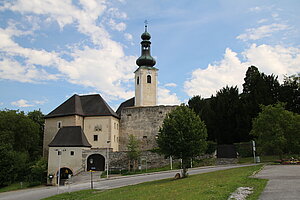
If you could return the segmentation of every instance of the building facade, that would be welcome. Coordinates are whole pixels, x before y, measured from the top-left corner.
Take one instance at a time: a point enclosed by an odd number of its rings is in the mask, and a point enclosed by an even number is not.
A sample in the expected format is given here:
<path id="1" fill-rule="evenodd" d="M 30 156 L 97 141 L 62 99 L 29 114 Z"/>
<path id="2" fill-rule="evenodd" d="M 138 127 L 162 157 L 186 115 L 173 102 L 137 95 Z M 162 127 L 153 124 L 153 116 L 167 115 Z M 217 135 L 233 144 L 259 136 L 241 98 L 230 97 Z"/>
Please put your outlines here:
<path id="1" fill-rule="evenodd" d="M 145 31 L 141 36 L 141 55 L 136 62 L 138 68 L 135 72 L 135 97 L 123 102 L 115 112 L 99 94 L 79 96 L 75 94 L 47 115 L 45 117 L 45 125 L 43 149 L 43 155 L 48 158 L 48 173 L 49 177 L 54 177 L 48 181 L 53 184 L 57 183 L 57 177 L 66 178 L 70 175 L 74 175 L 82 171 L 96 170 L 97 171 L 104 171 L 108 165 L 109 159 L 111 163 L 110 167 L 124 167 L 124 159 L 125 161 L 129 135 L 134 135 L 140 142 L 140 149 L 146 151 L 157 147 L 156 139 L 159 129 L 167 113 L 176 107 L 174 106 L 157 106 L 157 83 L 158 69 L 154 67 L 156 63 L 155 59 L 151 56 L 150 51 L 151 42 L 150 41 L 151 36 L 147 31 L 147 26 L 145 26 Z M 147 155 L 147 162 L 156 166 L 159 162 L 158 160 L 163 158 L 153 154 L 144 152 L 143 155 Z"/>

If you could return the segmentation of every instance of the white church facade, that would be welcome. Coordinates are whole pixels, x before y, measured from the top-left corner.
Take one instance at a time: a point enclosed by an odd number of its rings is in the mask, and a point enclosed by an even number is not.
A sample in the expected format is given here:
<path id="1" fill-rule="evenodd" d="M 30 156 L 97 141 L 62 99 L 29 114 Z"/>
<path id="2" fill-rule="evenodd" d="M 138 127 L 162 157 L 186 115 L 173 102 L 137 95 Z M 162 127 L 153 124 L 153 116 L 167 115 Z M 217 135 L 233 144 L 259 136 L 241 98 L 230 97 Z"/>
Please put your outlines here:
<path id="1" fill-rule="evenodd" d="M 94 170 L 99 171 L 104 171 L 109 160 L 112 166 L 124 166 L 125 153 L 127 150 L 128 139 L 129 135 L 134 135 L 139 141 L 141 150 L 145 151 L 150 150 L 156 147 L 156 138 L 160 127 L 167 113 L 176 107 L 174 106 L 157 106 L 157 97 L 158 69 L 154 67 L 156 63 L 155 59 L 151 56 L 150 51 L 151 44 L 150 40 L 151 36 L 147 31 L 147 26 L 145 26 L 145 31 L 141 36 L 142 40 L 141 45 L 141 55 L 136 62 L 138 68 L 135 72 L 135 97 L 123 102 L 115 112 L 99 94 L 89 95 L 74 95 L 45 116 L 45 125 L 43 147 L 43 155 L 48 158 L 48 177 L 54 177 L 48 181 L 55 185 L 59 173 L 61 178 L 65 178 L 69 175 L 74 175 L 84 171 Z M 149 157 L 148 162 L 155 164 L 159 164 L 159 159 L 155 161 L 156 156 L 149 156 L 154 159 L 151 161 Z"/>

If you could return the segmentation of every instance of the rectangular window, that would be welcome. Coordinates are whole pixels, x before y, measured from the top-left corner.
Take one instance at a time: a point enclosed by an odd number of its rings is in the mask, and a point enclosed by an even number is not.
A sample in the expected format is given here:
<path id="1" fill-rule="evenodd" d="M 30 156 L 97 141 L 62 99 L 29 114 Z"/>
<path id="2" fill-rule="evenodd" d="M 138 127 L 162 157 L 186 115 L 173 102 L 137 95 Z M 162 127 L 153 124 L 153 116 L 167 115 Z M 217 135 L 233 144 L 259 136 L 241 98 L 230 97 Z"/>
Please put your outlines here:
<path id="1" fill-rule="evenodd" d="M 94 135 L 94 141 L 98 141 L 98 135 Z"/>
<path id="2" fill-rule="evenodd" d="M 70 151 L 70 155 L 73 156 L 74 156 L 74 151 Z"/>

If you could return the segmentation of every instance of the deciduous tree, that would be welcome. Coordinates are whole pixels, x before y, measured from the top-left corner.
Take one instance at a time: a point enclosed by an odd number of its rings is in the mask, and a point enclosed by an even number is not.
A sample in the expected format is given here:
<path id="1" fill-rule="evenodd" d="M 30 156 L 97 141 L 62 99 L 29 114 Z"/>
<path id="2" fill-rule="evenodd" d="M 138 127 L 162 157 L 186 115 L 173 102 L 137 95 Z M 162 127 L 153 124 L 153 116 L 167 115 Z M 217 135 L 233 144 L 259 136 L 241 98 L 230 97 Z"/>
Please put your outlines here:
<path id="1" fill-rule="evenodd" d="M 187 170 L 190 165 L 191 159 L 205 152 L 207 144 L 206 145 L 207 132 L 206 127 L 204 123 L 195 113 L 195 112 L 184 105 L 180 105 L 169 113 L 164 120 L 162 126 L 159 131 L 157 142 L 161 152 L 167 157 L 173 156 L 173 158 L 182 159 L 183 163 L 183 177 L 185 177 Z"/>
<path id="2" fill-rule="evenodd" d="M 129 138 L 127 147 L 128 149 L 127 154 L 129 161 L 128 167 L 128 171 L 132 170 L 131 169 L 131 164 L 133 165 L 133 169 L 135 172 L 137 164 L 137 163 L 140 156 L 140 151 L 139 142 L 135 136 L 131 135 L 129 135 Z"/>
<path id="3" fill-rule="evenodd" d="M 274 105 L 262 106 L 262 111 L 253 121 L 253 128 L 250 133 L 255 136 L 257 141 L 258 150 L 262 153 L 267 154 L 278 154 L 281 158 L 284 153 L 300 153 L 300 116 L 284 109 L 284 104 L 278 103 Z"/>

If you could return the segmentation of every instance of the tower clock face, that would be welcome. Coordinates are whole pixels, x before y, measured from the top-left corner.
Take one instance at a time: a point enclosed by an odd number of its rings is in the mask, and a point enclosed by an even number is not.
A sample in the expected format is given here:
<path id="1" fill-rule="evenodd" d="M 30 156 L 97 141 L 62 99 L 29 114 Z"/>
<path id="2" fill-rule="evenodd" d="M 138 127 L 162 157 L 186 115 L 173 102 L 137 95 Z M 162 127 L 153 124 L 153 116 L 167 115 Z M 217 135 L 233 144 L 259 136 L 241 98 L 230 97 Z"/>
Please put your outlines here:
<path id="1" fill-rule="evenodd" d="M 151 73 L 148 69 L 147 74 L 151 74 Z"/>

